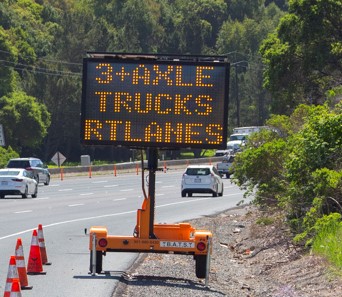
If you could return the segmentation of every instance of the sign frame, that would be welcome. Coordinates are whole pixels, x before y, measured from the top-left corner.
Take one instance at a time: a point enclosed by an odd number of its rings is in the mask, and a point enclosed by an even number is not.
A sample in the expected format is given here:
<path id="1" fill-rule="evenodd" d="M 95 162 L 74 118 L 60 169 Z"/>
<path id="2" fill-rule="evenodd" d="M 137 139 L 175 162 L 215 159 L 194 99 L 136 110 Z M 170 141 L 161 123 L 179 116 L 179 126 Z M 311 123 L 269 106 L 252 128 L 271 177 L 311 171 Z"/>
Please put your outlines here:
<path id="1" fill-rule="evenodd" d="M 121 146 L 135 148 L 144 148 L 153 147 L 163 149 L 193 148 L 210 149 L 222 149 L 226 147 L 228 118 L 229 90 L 229 85 L 230 65 L 226 56 L 193 56 L 142 54 L 102 53 L 88 53 L 87 57 L 83 59 L 82 95 L 81 114 L 81 129 L 80 133 L 81 143 L 85 145 L 106 145 Z M 100 121 L 100 116 L 96 117 L 89 117 L 89 114 L 96 114 L 92 111 L 93 105 L 88 101 L 95 98 L 90 98 L 89 94 L 91 87 L 89 81 L 95 86 L 94 78 L 99 79 L 89 69 L 93 67 L 92 63 L 99 65 L 107 65 L 108 69 L 112 65 L 124 67 L 143 65 L 147 67 L 158 65 L 169 66 L 174 68 L 179 67 L 184 67 L 184 69 L 193 69 L 197 67 L 207 67 L 219 71 L 223 78 L 216 74 L 222 90 L 217 87 L 220 98 L 215 98 L 211 101 L 217 100 L 215 107 L 220 111 L 216 111 L 205 120 L 213 120 L 213 123 L 208 124 L 202 130 L 208 131 L 209 135 L 205 140 L 204 133 L 196 132 L 197 126 L 188 128 L 195 130 L 188 133 L 193 133 L 195 139 L 192 143 L 188 142 L 162 141 L 146 141 L 145 137 L 143 141 L 138 141 L 140 135 L 132 141 L 122 138 L 113 140 L 108 138 L 108 133 L 107 131 L 105 139 L 90 139 L 85 136 L 89 134 L 89 122 L 97 122 L 93 125 L 102 125 L 103 121 Z M 100 91 L 95 93 L 113 93 L 111 88 L 115 89 L 116 85 L 110 82 L 105 82 L 98 87 Z M 164 115 L 160 115 L 157 123 L 166 124 L 168 119 L 173 130 L 179 122 L 171 122 L 172 115 L 168 117 Z M 188 125 L 186 120 L 191 120 L 196 116 L 187 116 L 179 125 Z M 205 110 L 206 103 L 196 101 L 202 110 Z M 209 136 L 214 140 L 215 135 L 221 141 L 210 141 Z M 220 114 L 221 119 L 217 120 L 216 114 Z M 220 132 L 214 130 L 220 125 Z M 144 114 L 134 115 L 143 118 Z M 201 118 L 199 117 L 195 120 L 200 123 Z M 193 88 L 196 92 L 200 89 L 196 84 L 197 89 Z M 191 87 L 188 87 L 191 96 L 192 92 Z M 209 87 L 206 91 L 211 96 Z M 209 76 L 204 76 L 203 82 Z M 117 116 L 123 116 L 119 112 Z M 131 129 L 138 127 L 138 124 Z M 102 74 L 106 72 L 98 72 Z M 135 92 L 131 88 L 130 91 Z"/>

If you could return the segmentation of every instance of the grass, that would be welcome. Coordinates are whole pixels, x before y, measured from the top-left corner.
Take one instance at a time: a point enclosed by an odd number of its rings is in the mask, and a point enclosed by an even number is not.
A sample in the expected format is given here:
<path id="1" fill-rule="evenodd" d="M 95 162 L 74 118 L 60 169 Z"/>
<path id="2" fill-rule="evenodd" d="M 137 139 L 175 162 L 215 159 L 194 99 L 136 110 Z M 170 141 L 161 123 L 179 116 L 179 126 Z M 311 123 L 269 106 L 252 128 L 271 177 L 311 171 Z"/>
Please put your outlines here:
<path id="1" fill-rule="evenodd" d="M 322 228 L 318 233 L 313 241 L 312 250 L 315 253 L 321 255 L 325 258 L 332 264 L 340 271 L 342 272 L 342 223 L 337 224 L 330 224 L 328 228 Z"/>

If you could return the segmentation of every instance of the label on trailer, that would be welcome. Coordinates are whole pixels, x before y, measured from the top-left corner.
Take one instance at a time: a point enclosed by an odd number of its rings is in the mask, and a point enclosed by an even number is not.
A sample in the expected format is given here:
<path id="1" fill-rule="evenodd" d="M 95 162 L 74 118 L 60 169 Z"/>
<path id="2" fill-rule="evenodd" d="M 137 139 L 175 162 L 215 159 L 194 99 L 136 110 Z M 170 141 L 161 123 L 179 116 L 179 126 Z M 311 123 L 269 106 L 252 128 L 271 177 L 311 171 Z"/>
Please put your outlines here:
<path id="1" fill-rule="evenodd" d="M 195 248 L 195 243 L 193 242 L 187 242 L 181 241 L 183 242 L 177 241 L 160 241 L 160 247 L 169 248 L 167 247 L 178 248 L 187 248 L 191 249 Z"/>

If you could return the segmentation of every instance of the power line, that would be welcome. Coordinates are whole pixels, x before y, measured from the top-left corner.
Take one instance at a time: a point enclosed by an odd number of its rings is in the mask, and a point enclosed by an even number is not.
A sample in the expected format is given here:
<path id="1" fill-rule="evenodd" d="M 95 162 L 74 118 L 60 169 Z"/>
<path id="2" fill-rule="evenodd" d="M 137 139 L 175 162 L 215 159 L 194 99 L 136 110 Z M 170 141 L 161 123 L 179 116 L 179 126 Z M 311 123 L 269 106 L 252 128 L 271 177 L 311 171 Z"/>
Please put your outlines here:
<path id="1" fill-rule="evenodd" d="M 55 60 L 44 58 L 41 57 L 40 59 L 38 56 L 37 60 L 39 60 L 55 63 L 70 65 L 75 65 L 82 66 L 82 63 L 70 62 L 63 61 L 59 60 Z M 11 55 L 11 52 L 6 51 L 2 50 L 0 50 L 0 53 L 4 53 L 10 55 Z M 22 57 L 26 58 L 30 58 L 32 57 L 24 56 Z"/>
<path id="2" fill-rule="evenodd" d="M 11 62 L 4 60 L 0 60 L 0 62 L 4 62 L 1 64 L 5 67 L 23 71 L 24 70 L 29 71 L 27 72 L 37 73 L 49 75 L 62 76 L 78 76 L 78 77 L 82 75 L 81 72 L 69 72 L 65 71 L 53 70 L 46 68 L 37 67 L 20 63 L 16 64 L 18 63 Z M 18 67 L 18 65 L 24 66 L 22 67 Z M 7 64 L 13 64 L 11 65 L 5 65 Z"/>

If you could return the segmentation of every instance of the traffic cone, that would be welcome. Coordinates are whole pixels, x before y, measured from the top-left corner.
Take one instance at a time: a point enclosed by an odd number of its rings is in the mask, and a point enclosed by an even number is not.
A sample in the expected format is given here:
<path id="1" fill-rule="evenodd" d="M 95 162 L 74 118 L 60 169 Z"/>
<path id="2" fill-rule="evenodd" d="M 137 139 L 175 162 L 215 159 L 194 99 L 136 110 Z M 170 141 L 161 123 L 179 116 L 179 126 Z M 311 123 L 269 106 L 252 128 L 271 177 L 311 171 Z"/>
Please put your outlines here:
<path id="1" fill-rule="evenodd" d="M 29 257 L 27 270 L 27 274 L 45 274 L 47 273 L 43 271 L 41 255 L 39 245 L 38 246 L 37 230 L 33 230 L 33 233 L 31 243 L 30 252 Z"/>
<path id="2" fill-rule="evenodd" d="M 41 254 L 42 262 L 43 265 L 51 265 L 50 261 L 49 263 L 48 261 L 46 249 L 44 237 L 42 225 L 40 223 L 38 226 L 38 241 Z"/>
<path id="3" fill-rule="evenodd" d="M 10 259 L 9 263 L 9 267 L 7 277 L 5 288 L 4 297 L 10 297 L 11 291 L 12 283 L 14 279 L 19 279 L 18 272 L 17 270 L 15 256 L 11 256 Z"/>
<path id="4" fill-rule="evenodd" d="M 33 289 L 31 288 L 33 287 L 28 285 L 28 280 L 24 255 L 23 249 L 22 242 L 21 238 L 18 238 L 15 250 L 16 265 L 19 277 L 21 288 L 22 289 Z"/>
<path id="5" fill-rule="evenodd" d="M 22 297 L 20 287 L 20 283 L 19 279 L 13 279 L 12 285 L 11 286 L 10 297 Z"/>

